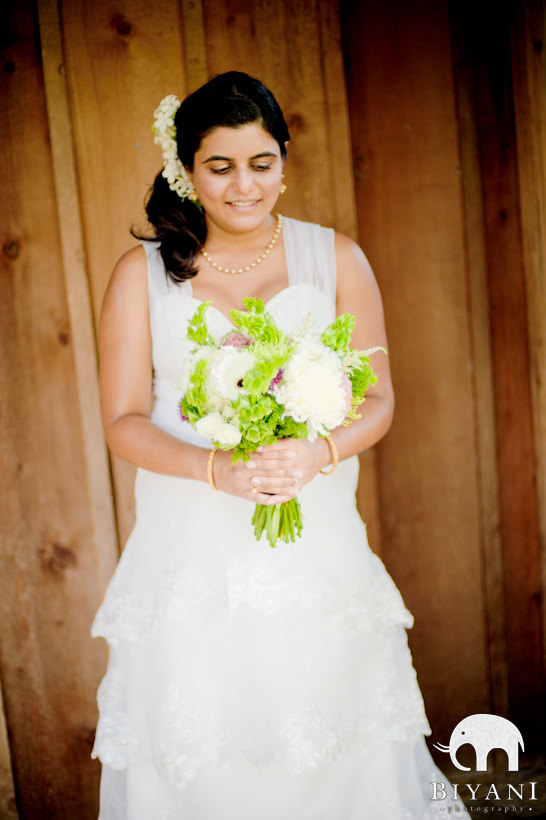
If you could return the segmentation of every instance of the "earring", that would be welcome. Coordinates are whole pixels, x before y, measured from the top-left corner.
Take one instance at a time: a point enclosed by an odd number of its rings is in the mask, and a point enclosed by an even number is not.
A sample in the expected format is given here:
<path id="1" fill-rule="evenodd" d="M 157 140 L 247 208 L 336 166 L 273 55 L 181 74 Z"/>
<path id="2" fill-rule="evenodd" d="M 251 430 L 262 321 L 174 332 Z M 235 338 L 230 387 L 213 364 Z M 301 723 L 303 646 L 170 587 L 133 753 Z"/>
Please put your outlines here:
<path id="1" fill-rule="evenodd" d="M 287 189 L 287 185 L 283 182 L 281 182 L 281 185 L 279 190 L 279 194 L 281 195 L 285 193 Z M 282 174 L 281 179 L 282 180 L 284 180 L 284 174 Z"/>
<path id="2" fill-rule="evenodd" d="M 188 197 L 192 202 L 197 203 L 199 200 L 198 194 L 192 186 L 192 190 L 191 193 L 189 193 Z"/>

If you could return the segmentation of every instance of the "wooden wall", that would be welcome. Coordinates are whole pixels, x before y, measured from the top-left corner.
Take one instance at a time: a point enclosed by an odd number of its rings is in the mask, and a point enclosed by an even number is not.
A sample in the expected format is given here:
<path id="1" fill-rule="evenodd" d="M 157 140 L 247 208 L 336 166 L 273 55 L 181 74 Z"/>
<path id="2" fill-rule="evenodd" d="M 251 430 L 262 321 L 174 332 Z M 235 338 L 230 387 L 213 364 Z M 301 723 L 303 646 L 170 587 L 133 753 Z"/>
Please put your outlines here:
<path id="1" fill-rule="evenodd" d="M 455 722 L 472 712 L 493 711 L 513 718 L 523 731 L 531 757 L 542 751 L 544 541 L 546 500 L 544 219 L 546 208 L 545 142 L 544 3 L 535 0 L 483 6 L 480 16 L 465 2 L 344 0 L 340 18 L 335 0 L 157 0 L 152 7 L 137 0 L 13 0 L 4 16 L 0 79 L 2 95 L 1 349 L 2 557 L 0 581 L 0 818 L 96 818 L 98 766 L 88 758 L 95 720 L 95 689 L 104 669 L 105 647 L 89 639 L 89 626 L 132 520 L 132 468 L 107 460 L 99 424 L 94 333 L 102 295 L 114 260 L 133 243 L 127 228 L 143 226 L 142 201 L 161 161 L 149 131 L 155 106 L 168 92 L 183 96 L 213 74 L 233 68 L 253 72 L 273 88 L 287 116 L 292 134 L 283 212 L 332 225 L 360 239 L 377 272 L 385 299 L 398 404 L 394 428 L 379 448 L 363 457 L 359 502 L 370 525 L 372 546 L 382 555 L 417 619 L 410 639 L 435 739 L 444 742 Z"/>
<path id="2" fill-rule="evenodd" d="M 545 278 L 546 86 L 544 54 L 544 2 L 482 2 L 423 0 L 370 3 L 350 0 L 342 5 L 360 238 L 374 263 L 385 298 L 397 403 L 396 423 L 378 450 L 377 476 L 384 558 L 417 618 L 410 639 L 435 734 L 447 735 L 462 716 L 482 711 L 507 715 L 519 725 L 532 758 L 544 751 L 544 457 Z"/>

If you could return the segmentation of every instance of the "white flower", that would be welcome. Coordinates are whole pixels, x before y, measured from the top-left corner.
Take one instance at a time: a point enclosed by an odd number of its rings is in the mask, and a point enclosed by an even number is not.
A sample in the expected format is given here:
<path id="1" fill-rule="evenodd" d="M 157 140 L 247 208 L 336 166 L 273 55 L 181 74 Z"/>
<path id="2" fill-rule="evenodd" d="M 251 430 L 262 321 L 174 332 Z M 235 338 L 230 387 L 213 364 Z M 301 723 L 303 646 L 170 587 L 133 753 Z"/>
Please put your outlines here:
<path id="1" fill-rule="evenodd" d="M 234 425 L 225 421 L 219 428 L 215 437 L 215 439 L 219 445 L 227 447 L 234 447 L 239 444 L 242 438 L 240 430 Z"/>
<path id="2" fill-rule="evenodd" d="M 272 391 L 277 401 L 285 406 L 285 415 L 292 417 L 295 421 L 308 423 L 309 439 L 314 440 L 318 434 L 326 435 L 330 431 L 341 424 L 347 414 L 347 394 L 340 360 L 335 353 L 318 341 L 304 340 L 298 344 L 295 352 L 283 370 L 283 379 Z"/>
<path id="3" fill-rule="evenodd" d="M 203 417 L 196 422 L 195 427 L 196 431 L 202 435 L 216 442 L 221 446 L 230 447 L 234 447 L 240 442 L 242 437 L 240 431 L 236 425 L 225 421 L 220 413 L 216 412 L 212 412 Z"/>
<path id="4" fill-rule="evenodd" d="M 174 95 L 169 95 L 163 99 L 154 113 L 155 120 L 152 129 L 154 136 L 154 142 L 161 147 L 164 159 L 164 169 L 162 173 L 172 190 L 178 194 L 182 200 L 195 193 L 193 186 L 188 176 L 185 168 L 178 156 L 176 138 L 176 128 L 174 122 L 175 115 L 180 105 L 178 98 Z"/>
<path id="5" fill-rule="evenodd" d="M 219 412 L 213 412 L 204 416 L 196 422 L 195 427 L 196 431 L 202 435 L 212 440 L 218 440 L 218 432 L 225 423 Z"/>
<path id="6" fill-rule="evenodd" d="M 248 370 L 254 366 L 256 357 L 245 349 L 227 346 L 220 349 L 211 370 L 209 382 L 212 390 L 217 392 L 221 396 L 231 401 L 237 398 L 241 390 L 241 383 Z"/>

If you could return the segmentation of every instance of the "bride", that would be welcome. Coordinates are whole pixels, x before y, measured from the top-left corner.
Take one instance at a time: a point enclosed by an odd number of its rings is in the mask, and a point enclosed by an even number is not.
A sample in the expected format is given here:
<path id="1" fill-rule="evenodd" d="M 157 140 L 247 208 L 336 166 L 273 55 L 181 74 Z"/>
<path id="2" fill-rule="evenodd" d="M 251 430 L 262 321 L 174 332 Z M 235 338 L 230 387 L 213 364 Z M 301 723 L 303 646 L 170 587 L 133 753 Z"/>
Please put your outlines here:
<path id="1" fill-rule="evenodd" d="M 362 252 L 350 239 L 325 228 L 272 213 L 284 188 L 283 169 L 290 135 L 275 97 L 257 80 L 236 71 L 218 76 L 181 102 L 167 96 L 156 113 L 155 133 L 164 155 L 164 168 L 155 181 L 146 209 L 154 234 L 118 261 L 105 296 L 100 325 L 100 364 L 103 425 L 111 452 L 136 465 L 136 523 L 94 623 L 93 634 L 108 639 L 111 658 L 98 695 L 100 715 L 93 755 L 102 761 L 100 820 L 421 820 L 448 810 L 432 800 L 431 781 L 442 781 L 422 738 L 429 730 L 405 637 L 413 621 L 379 559 L 370 551 L 355 502 L 359 454 L 386 434 L 392 420 L 393 396 L 387 356 L 373 354 L 378 383 L 369 391 L 360 419 L 313 442 L 287 439 L 255 452 L 248 463 L 235 463 L 177 416 L 187 323 L 201 302 L 211 301 L 206 318 L 218 335 L 230 332 L 229 311 L 249 296 L 261 298 L 282 329 L 291 330 L 311 311 L 319 328 L 328 325 L 337 313 L 350 312 L 357 318 L 351 346 L 361 349 L 387 345 L 378 285 Z M 271 549 L 265 540 L 255 541 L 250 522 L 254 503 L 277 504 L 298 496 L 306 524 L 298 542 Z"/>

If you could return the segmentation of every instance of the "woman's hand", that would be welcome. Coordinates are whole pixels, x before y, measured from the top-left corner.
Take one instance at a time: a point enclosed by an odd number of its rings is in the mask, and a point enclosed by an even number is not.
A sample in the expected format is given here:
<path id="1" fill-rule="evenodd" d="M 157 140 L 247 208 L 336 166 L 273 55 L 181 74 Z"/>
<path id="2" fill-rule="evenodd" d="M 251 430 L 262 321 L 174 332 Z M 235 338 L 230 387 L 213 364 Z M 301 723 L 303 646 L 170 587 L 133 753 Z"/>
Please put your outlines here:
<path id="1" fill-rule="evenodd" d="M 222 491 L 248 499 L 256 503 L 271 505 L 283 503 L 297 496 L 303 486 L 311 480 L 330 460 L 330 449 L 326 440 L 319 438 L 312 443 L 307 440 L 291 439 L 280 440 L 269 446 L 259 448 L 246 463 L 241 460 L 233 464 L 230 453 L 218 450 L 214 458 L 213 473 L 216 486 Z"/>

